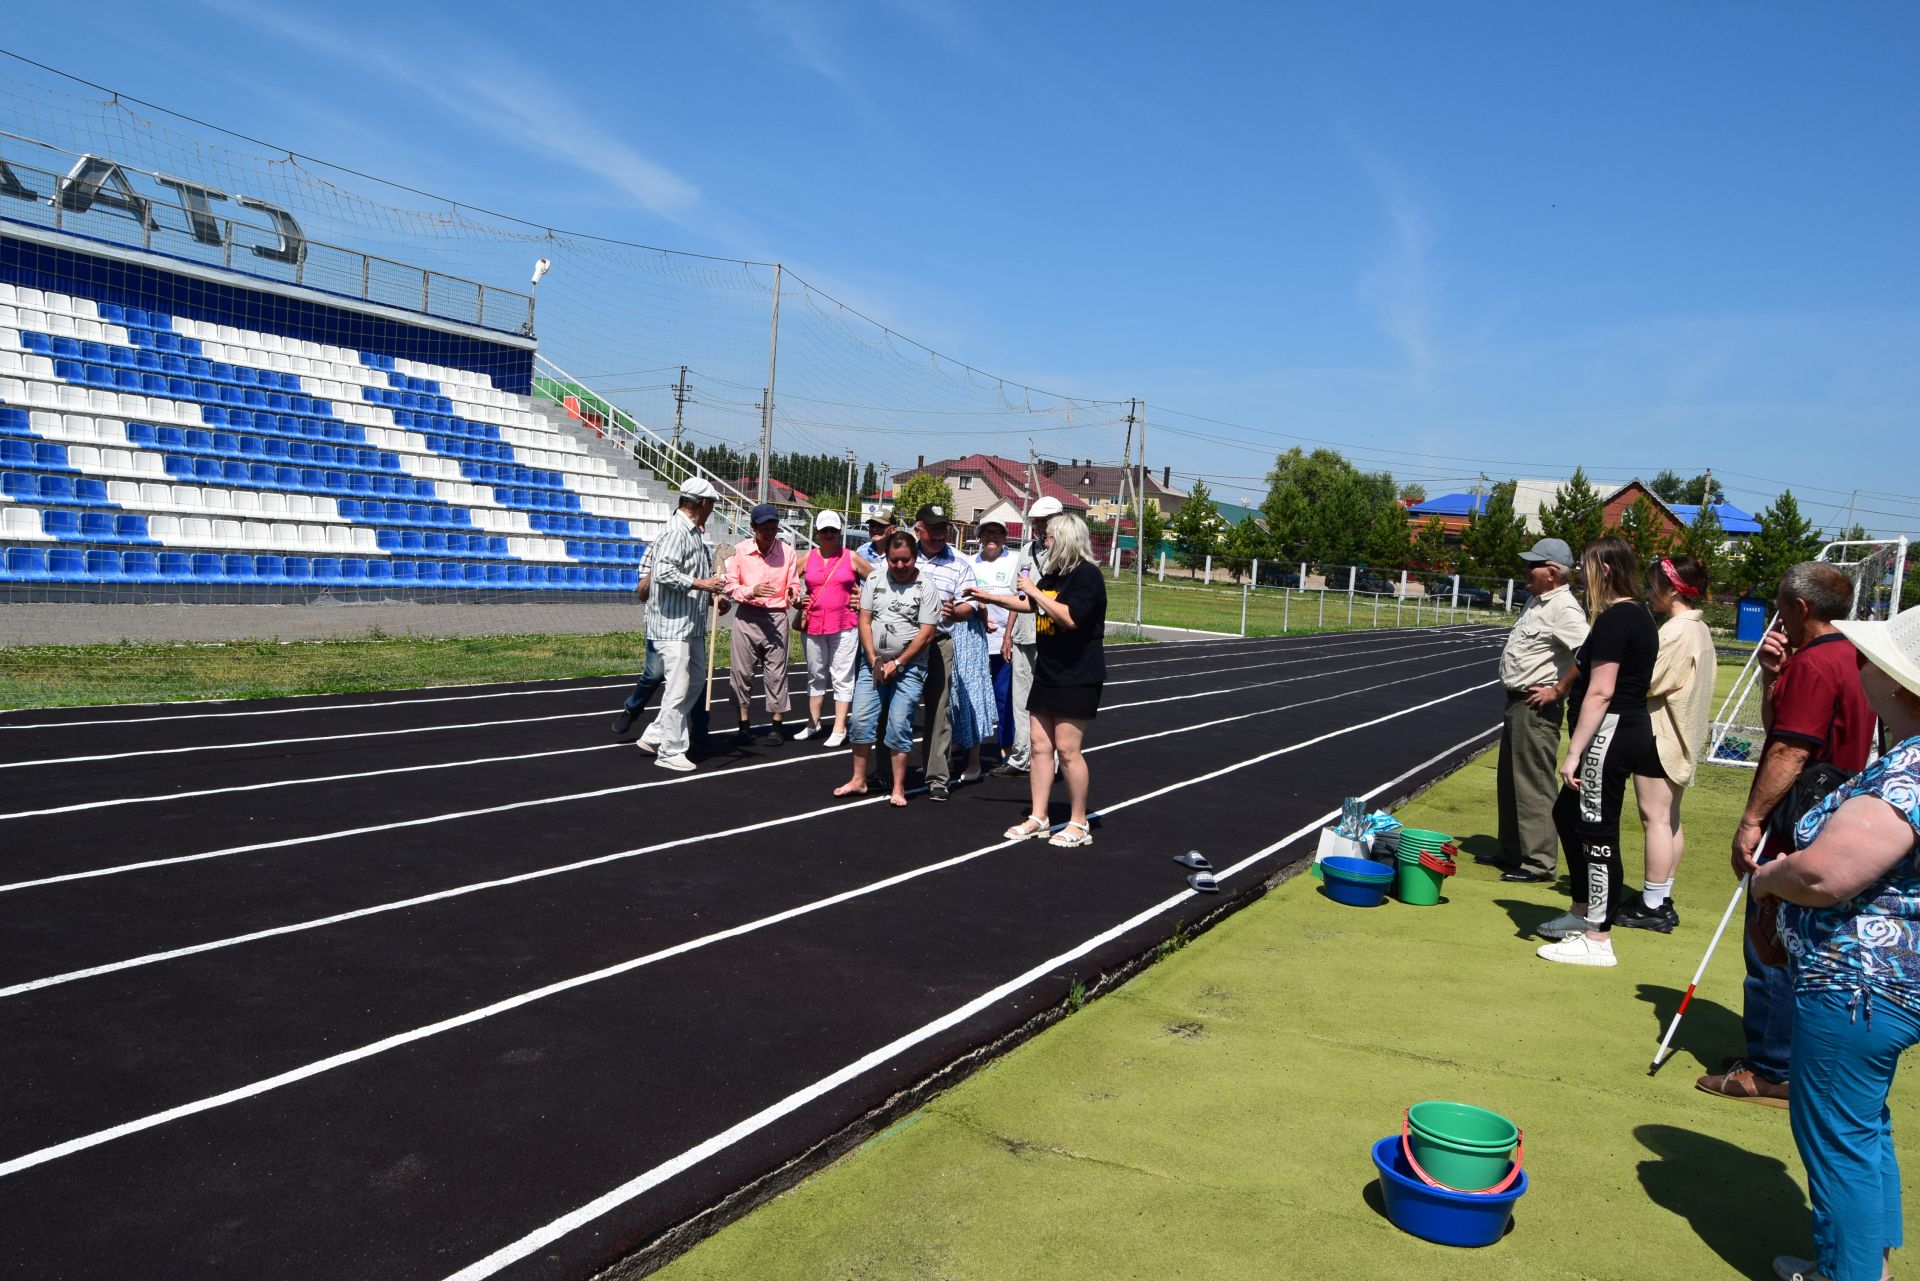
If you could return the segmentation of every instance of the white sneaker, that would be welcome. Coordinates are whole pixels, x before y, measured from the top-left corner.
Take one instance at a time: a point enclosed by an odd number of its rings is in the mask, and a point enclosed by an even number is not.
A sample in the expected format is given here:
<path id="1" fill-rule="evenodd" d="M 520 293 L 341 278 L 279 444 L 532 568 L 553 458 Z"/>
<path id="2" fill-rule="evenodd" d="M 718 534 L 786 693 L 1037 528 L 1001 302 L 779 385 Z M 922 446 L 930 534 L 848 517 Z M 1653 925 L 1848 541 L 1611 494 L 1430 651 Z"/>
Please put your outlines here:
<path id="1" fill-rule="evenodd" d="M 1558 942 L 1544 945 L 1535 954 L 1542 959 L 1567 964 L 1596 967 L 1612 967 L 1617 965 L 1617 960 L 1610 940 L 1594 940 L 1583 932 L 1572 935 Z"/>
<path id="2" fill-rule="evenodd" d="M 654 762 L 658 767 L 678 772 L 693 772 L 697 766 L 686 756 L 682 754 L 662 754 L 657 756 Z"/>
<path id="3" fill-rule="evenodd" d="M 812 724 L 803 727 L 792 736 L 792 741 L 797 742 L 806 741 L 816 733 L 820 727 Z"/>
<path id="4" fill-rule="evenodd" d="M 836 748 L 844 744 L 847 736 L 846 731 L 835 729 L 826 739 L 824 745 L 829 748 Z"/>

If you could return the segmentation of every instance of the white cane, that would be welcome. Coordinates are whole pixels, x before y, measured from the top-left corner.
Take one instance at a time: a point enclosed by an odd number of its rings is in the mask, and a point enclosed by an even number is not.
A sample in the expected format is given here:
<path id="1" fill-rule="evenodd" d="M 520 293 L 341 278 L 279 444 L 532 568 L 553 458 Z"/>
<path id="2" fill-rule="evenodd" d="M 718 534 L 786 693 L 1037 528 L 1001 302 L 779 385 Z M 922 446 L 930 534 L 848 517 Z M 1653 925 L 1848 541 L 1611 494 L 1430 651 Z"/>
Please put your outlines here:
<path id="1" fill-rule="evenodd" d="M 1670 1044 L 1735 910 L 1749 886 L 1751 873 L 1741 877 L 1734 894 L 1715 931 L 1707 949 L 1660 1043 L 1649 1069 L 1649 1076 L 1657 1071 L 1669 1050 Z M 1754 858 L 1757 865 L 1765 851 L 1767 834 L 1763 832 L 1761 841 L 1755 852 Z"/>
<path id="2" fill-rule="evenodd" d="M 712 692 L 714 680 L 713 669 L 716 655 L 719 596 L 715 594 L 710 596 L 709 637 L 708 665 L 703 677 L 705 702 L 705 708 L 710 714 L 712 703 Z"/>

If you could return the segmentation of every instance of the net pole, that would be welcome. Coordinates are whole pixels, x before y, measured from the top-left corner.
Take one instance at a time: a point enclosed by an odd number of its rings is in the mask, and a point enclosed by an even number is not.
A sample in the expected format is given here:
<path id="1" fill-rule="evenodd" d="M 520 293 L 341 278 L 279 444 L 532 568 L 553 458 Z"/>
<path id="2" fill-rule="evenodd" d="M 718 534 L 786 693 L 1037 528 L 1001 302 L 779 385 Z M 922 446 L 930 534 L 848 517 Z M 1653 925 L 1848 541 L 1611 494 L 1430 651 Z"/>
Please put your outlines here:
<path id="1" fill-rule="evenodd" d="M 1898 615 L 1904 593 L 1907 564 L 1908 538 L 1903 534 L 1899 536 L 1896 548 L 1892 592 L 1888 613 L 1889 620 Z"/>
<path id="2" fill-rule="evenodd" d="M 759 486 L 755 498 L 760 502 L 770 502 L 770 466 L 779 330 L 779 321 L 783 279 L 783 266 L 776 263 L 776 276 L 772 299 L 768 375 L 762 423 L 759 464 Z"/>

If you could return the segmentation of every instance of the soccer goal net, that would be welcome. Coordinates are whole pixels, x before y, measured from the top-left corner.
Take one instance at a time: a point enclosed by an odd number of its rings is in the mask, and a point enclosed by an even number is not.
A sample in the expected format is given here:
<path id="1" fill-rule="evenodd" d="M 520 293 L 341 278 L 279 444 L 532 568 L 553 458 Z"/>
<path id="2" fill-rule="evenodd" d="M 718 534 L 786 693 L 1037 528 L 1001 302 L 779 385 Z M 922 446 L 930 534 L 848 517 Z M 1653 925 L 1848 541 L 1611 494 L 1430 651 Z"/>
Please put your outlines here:
<path id="1" fill-rule="evenodd" d="M 1851 619 L 1888 619 L 1899 611 L 1901 586 L 1906 568 L 1907 540 L 1902 537 L 1891 540 L 1847 541 L 1829 543 L 1815 559 L 1835 566 L 1847 574 L 1853 585 L 1851 604 L 1847 616 Z M 1762 708 L 1763 687 L 1755 647 L 1712 722 L 1707 760 L 1711 763 L 1752 768 L 1756 766 L 1766 737 Z M 1768 618 L 1768 629 L 1777 624 L 1777 614 Z"/>

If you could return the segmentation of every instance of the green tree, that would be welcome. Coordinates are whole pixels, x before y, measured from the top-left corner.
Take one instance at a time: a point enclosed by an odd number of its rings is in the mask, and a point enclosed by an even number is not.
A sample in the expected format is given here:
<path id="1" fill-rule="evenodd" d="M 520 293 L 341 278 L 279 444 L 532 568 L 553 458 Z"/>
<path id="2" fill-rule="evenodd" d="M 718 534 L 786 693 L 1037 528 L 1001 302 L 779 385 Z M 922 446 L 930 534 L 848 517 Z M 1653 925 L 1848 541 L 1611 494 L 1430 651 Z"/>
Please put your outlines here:
<path id="1" fill-rule="evenodd" d="M 1726 540 L 1724 530 L 1713 506 L 1703 504 L 1691 524 L 1683 531 L 1676 550 L 1700 562 L 1706 570 L 1710 587 L 1718 585 L 1717 571 L 1722 568 L 1722 547 Z"/>
<path id="2" fill-rule="evenodd" d="M 1741 562 L 1739 586 L 1769 597 L 1773 594 L 1783 573 L 1793 564 L 1812 559 L 1824 545 L 1823 537 L 1800 512 L 1797 502 L 1789 489 L 1783 492 L 1757 518 L 1761 530 L 1746 539 Z"/>
<path id="3" fill-rule="evenodd" d="M 1413 538 L 1410 556 L 1410 567 L 1433 573 L 1453 573 L 1454 556 L 1446 541 L 1445 523 L 1437 516 L 1432 516 L 1420 525 Z"/>
<path id="4" fill-rule="evenodd" d="M 876 494 L 880 488 L 875 465 L 870 462 L 864 465 L 861 478 L 860 496 L 870 496 Z"/>
<path id="5" fill-rule="evenodd" d="M 1250 570 L 1253 561 L 1264 556 L 1268 552 L 1266 532 L 1253 515 L 1248 514 L 1228 531 L 1222 543 L 1225 567 L 1236 583 Z"/>
<path id="6" fill-rule="evenodd" d="M 1374 478 L 1350 469 L 1344 474 L 1336 477 L 1314 505 L 1308 559 L 1328 564 L 1353 565 L 1365 559 L 1373 513 L 1380 496 Z"/>
<path id="7" fill-rule="evenodd" d="M 1151 562 L 1157 559 L 1161 547 L 1166 540 L 1169 522 L 1156 503 L 1150 500 L 1144 505 L 1144 516 L 1138 544 L 1142 554 Z"/>
<path id="8" fill-rule="evenodd" d="M 1608 532 L 1624 540 L 1633 550 L 1643 571 L 1652 563 L 1653 559 L 1669 550 L 1673 540 L 1664 520 L 1656 510 L 1650 497 L 1644 492 L 1624 511 L 1618 524 Z"/>
<path id="9" fill-rule="evenodd" d="M 1519 556 L 1525 545 L 1525 519 L 1515 513 L 1514 500 L 1517 484 L 1510 481 L 1494 485 L 1483 510 L 1471 513 L 1461 540 L 1461 559 L 1466 573 L 1503 578 L 1512 577 L 1520 572 Z"/>
<path id="10" fill-rule="evenodd" d="M 1307 558 L 1313 523 L 1313 514 L 1305 491 L 1299 485 L 1288 485 L 1282 488 L 1271 491 L 1262 506 L 1272 552 L 1275 558 L 1301 561 Z"/>
<path id="11" fill-rule="evenodd" d="M 1648 484 L 1648 489 L 1663 501 L 1670 503 L 1685 502 L 1686 481 L 1676 472 L 1668 468 L 1662 468 Z"/>
<path id="12" fill-rule="evenodd" d="M 1605 514 L 1603 502 L 1586 477 L 1583 468 L 1577 468 L 1567 482 L 1556 490 L 1553 501 L 1541 508 L 1539 518 L 1544 536 L 1563 539 L 1577 558 L 1587 544 L 1602 536 L 1605 531 Z"/>
<path id="13" fill-rule="evenodd" d="M 910 478 L 897 486 L 893 504 L 896 516 L 903 526 L 910 526 L 920 508 L 927 504 L 939 505 L 951 514 L 954 509 L 954 498 L 950 487 L 944 479 L 923 473 Z"/>
<path id="14" fill-rule="evenodd" d="M 1190 569 L 1199 569 L 1218 548 L 1223 521 L 1204 481 L 1196 479 L 1187 499 L 1171 523 L 1170 530 L 1176 550 L 1183 564 Z"/>
<path id="15" fill-rule="evenodd" d="M 1402 486 L 1398 493 L 1398 498 L 1406 503 L 1415 505 L 1425 502 L 1427 498 L 1427 492 L 1423 484 L 1413 482 Z"/>
<path id="16" fill-rule="evenodd" d="M 1391 501 L 1377 506 L 1367 534 L 1366 562 L 1373 567 L 1385 571 L 1399 570 L 1408 566 L 1412 545 L 1412 535 L 1406 511 L 1397 501 Z"/>

